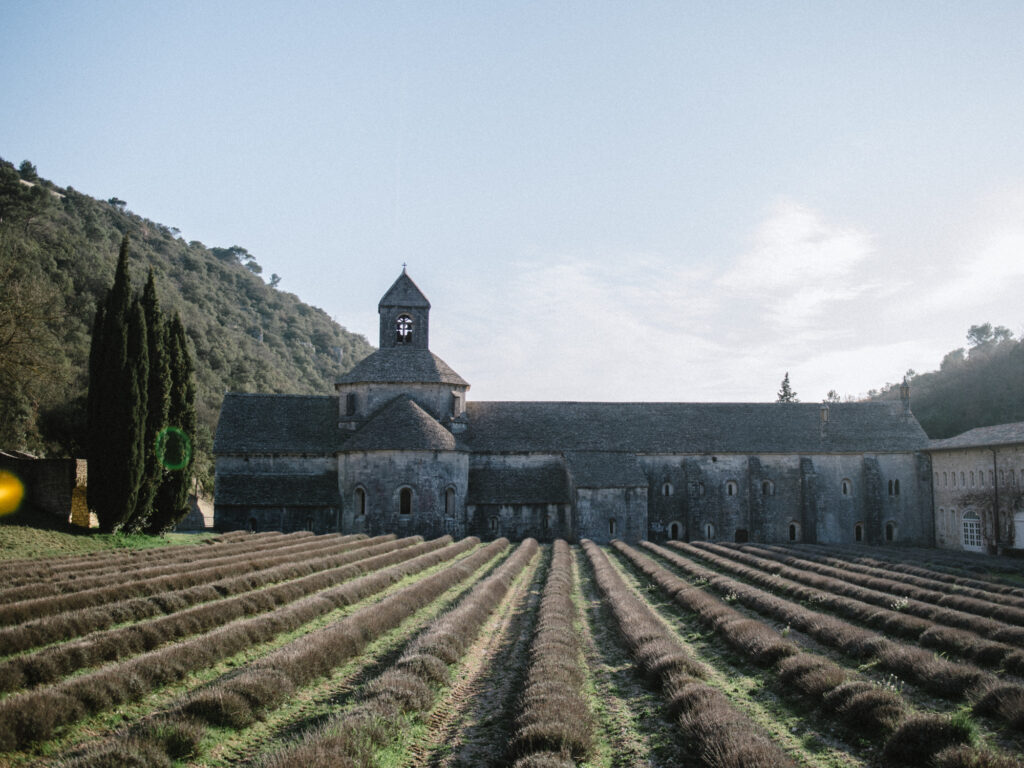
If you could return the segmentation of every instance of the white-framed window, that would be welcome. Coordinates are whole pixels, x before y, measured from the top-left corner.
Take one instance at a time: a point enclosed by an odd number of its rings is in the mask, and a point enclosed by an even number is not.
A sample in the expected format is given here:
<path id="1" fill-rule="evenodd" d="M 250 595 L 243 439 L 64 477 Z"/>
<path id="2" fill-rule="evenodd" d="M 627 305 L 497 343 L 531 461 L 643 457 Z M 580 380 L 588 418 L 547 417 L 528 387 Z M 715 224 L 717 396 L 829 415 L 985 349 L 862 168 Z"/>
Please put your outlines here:
<path id="1" fill-rule="evenodd" d="M 962 542 L 964 549 L 968 549 L 978 551 L 982 551 L 983 545 L 980 516 L 973 510 L 969 510 L 963 514 L 962 524 L 963 536 Z"/>

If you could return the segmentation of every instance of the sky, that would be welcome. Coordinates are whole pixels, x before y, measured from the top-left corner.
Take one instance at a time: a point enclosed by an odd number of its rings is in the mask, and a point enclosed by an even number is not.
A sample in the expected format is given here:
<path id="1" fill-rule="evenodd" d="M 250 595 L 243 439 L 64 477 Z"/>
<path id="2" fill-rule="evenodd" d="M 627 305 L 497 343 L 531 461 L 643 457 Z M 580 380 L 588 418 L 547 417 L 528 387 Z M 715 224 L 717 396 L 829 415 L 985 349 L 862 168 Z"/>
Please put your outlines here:
<path id="1" fill-rule="evenodd" d="M 899 380 L 907 369 L 934 370 L 973 324 L 991 322 L 1024 332 L 1024 3 L 1016 2 L 548 2 L 197 2 L 0 0 L 0 157 L 17 164 L 29 158 L 43 177 L 101 199 L 117 196 L 134 212 L 211 246 L 241 245 L 288 290 L 377 344 L 377 303 L 404 265 L 431 302 L 431 349 L 471 383 L 474 400 L 772 401 L 786 372 L 802 401 L 860 394 Z"/>

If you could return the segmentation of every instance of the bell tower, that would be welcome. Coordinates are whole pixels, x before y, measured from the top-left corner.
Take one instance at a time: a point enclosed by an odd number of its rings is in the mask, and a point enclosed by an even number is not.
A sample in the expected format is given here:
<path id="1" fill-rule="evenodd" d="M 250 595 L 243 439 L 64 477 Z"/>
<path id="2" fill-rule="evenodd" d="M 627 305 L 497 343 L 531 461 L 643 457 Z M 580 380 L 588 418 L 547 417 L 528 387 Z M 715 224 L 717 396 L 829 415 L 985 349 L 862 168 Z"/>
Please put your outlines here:
<path id="1" fill-rule="evenodd" d="M 430 303 L 408 275 L 403 265 L 403 271 L 391 287 L 380 300 L 378 307 L 380 322 L 379 349 L 390 349 L 429 350 L 429 317 Z"/>

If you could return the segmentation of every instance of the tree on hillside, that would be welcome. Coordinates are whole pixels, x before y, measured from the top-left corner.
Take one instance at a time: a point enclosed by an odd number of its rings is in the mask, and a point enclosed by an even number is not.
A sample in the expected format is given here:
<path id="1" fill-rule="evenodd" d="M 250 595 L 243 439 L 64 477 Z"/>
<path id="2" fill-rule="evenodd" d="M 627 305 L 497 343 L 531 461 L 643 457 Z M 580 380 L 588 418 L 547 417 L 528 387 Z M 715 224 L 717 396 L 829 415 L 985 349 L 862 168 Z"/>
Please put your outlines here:
<path id="1" fill-rule="evenodd" d="M 88 431 L 88 505 L 96 512 L 102 532 L 113 532 L 121 529 L 134 513 L 144 464 L 144 447 L 148 362 L 144 313 L 140 304 L 133 301 L 128 265 L 129 240 L 126 235 L 122 241 L 113 285 L 96 312 L 89 358 L 89 387 L 87 405 Z"/>
<path id="2" fill-rule="evenodd" d="M 827 394 L 823 401 L 825 403 L 841 403 L 841 398 L 838 392 L 834 389 L 830 389 Z"/>
<path id="3" fill-rule="evenodd" d="M 787 371 L 782 381 L 780 390 L 777 394 L 777 403 L 795 403 L 799 402 L 796 392 L 792 391 L 790 383 L 788 371 Z"/>
<path id="4" fill-rule="evenodd" d="M 147 387 L 147 409 L 143 442 L 145 452 L 143 473 L 135 509 L 125 528 L 132 530 L 144 530 L 148 525 L 157 491 L 162 481 L 163 470 L 156 454 L 157 439 L 160 433 L 167 425 L 171 383 L 171 375 L 166 347 L 167 329 L 160 310 L 153 271 L 151 269 L 140 301 L 146 323 L 148 367 Z"/>
<path id="5" fill-rule="evenodd" d="M 38 448 L 40 440 L 38 418 L 42 402 L 50 397 L 57 386 L 59 341 L 56 331 L 63 317 L 59 297 L 49 284 L 39 280 L 31 269 L 23 247 L 8 236 L 6 232 L 0 231 L 0 446 L 24 450 Z"/>
<path id="6" fill-rule="evenodd" d="M 175 315 L 168 325 L 167 338 L 167 353 L 170 371 L 170 393 L 167 425 L 158 444 L 158 455 L 163 471 L 163 479 L 157 493 L 152 517 L 146 530 L 151 533 L 161 533 L 170 529 L 188 513 L 191 472 L 195 460 L 194 451 L 197 429 L 197 417 L 194 403 L 195 397 L 194 367 L 188 348 L 187 337 L 179 316 Z"/>

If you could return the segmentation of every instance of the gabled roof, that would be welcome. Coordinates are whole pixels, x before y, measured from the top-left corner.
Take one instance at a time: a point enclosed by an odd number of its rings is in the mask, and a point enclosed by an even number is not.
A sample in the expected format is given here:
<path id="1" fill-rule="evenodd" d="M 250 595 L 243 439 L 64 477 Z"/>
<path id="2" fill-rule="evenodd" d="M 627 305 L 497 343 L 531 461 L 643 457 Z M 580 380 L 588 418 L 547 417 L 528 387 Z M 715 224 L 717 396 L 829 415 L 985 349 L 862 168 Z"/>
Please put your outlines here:
<path id="1" fill-rule="evenodd" d="M 1012 423 L 976 428 L 950 438 L 930 441 L 929 450 L 947 450 L 964 448 L 1019 444 L 1024 444 L 1024 422 Z"/>
<path id="2" fill-rule="evenodd" d="M 570 452 L 566 454 L 569 472 L 576 487 L 581 488 L 625 488 L 648 487 L 648 480 L 640 466 L 635 453 L 623 453 L 589 451 L 585 452 Z"/>
<path id="3" fill-rule="evenodd" d="M 928 438 L 914 417 L 905 415 L 899 401 L 830 404 L 828 422 L 822 427 L 820 404 L 740 403 L 591 403 L 569 402 L 471 402 L 467 404 L 468 427 L 462 438 L 471 450 L 483 452 L 559 452 L 586 451 L 651 453 L 791 453 L 916 451 L 928 448 Z"/>
<path id="4" fill-rule="evenodd" d="M 452 434 L 410 398 L 403 396 L 395 399 L 379 411 L 351 437 L 344 444 L 342 451 L 371 451 L 394 450 L 417 451 L 452 451 L 457 449 L 456 440 Z"/>
<path id="5" fill-rule="evenodd" d="M 397 347 L 380 349 L 362 360 L 351 370 L 338 379 L 338 383 L 346 384 L 361 383 L 439 383 L 457 386 L 469 386 L 467 382 L 463 379 L 442 360 L 428 350 Z"/>
<path id="6" fill-rule="evenodd" d="M 214 445 L 214 454 L 255 453 L 313 453 L 330 454 L 337 450 L 342 437 L 338 429 L 338 399 L 334 396 L 226 393 L 222 405 Z"/>
<path id="7" fill-rule="evenodd" d="M 218 475 L 216 479 L 215 497 L 218 505 L 261 506 L 296 506 L 305 507 L 340 506 L 341 502 L 338 487 L 338 480 L 336 472 L 317 475 L 274 475 L 270 474 Z"/>
<path id="8" fill-rule="evenodd" d="M 568 478 L 563 464 L 551 462 L 537 467 L 469 468 L 467 504 L 548 504 L 567 503 L 571 501 Z"/>
<path id="9" fill-rule="evenodd" d="M 379 302 L 379 307 L 391 307 L 430 308 L 430 303 L 422 292 L 407 274 L 403 267 L 403 271 Z"/>

